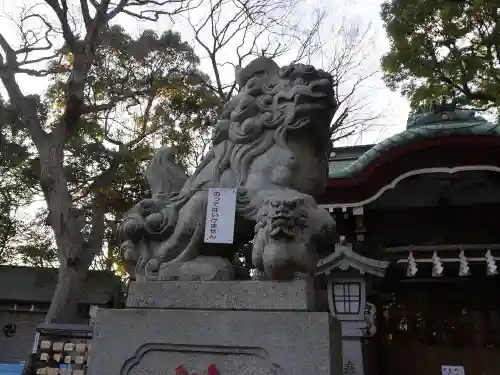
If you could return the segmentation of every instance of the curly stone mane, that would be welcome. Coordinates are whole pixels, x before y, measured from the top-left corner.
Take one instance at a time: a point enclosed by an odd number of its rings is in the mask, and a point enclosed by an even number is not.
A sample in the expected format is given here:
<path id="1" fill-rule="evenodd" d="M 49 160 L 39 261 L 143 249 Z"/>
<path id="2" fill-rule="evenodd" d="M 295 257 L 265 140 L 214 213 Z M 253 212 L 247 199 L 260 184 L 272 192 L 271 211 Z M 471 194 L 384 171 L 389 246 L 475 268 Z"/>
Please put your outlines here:
<path id="1" fill-rule="evenodd" d="M 268 150 L 274 143 L 287 148 L 287 131 L 304 128 L 310 121 L 309 112 L 317 108 L 324 108 L 325 103 L 313 103 L 317 100 L 329 98 L 326 91 L 333 90 L 333 84 L 332 77 L 327 73 L 308 65 L 297 64 L 283 67 L 274 76 L 258 77 L 250 78 L 237 97 L 226 106 L 231 107 L 235 106 L 227 117 L 231 122 L 227 137 L 227 150 L 223 159 L 220 164 L 231 168 L 238 176 L 238 186 L 243 185 L 246 179 L 249 167 L 254 159 Z M 318 132 L 318 136 L 325 136 L 324 129 L 313 129 Z M 334 108 L 334 103 L 328 103 Z"/>

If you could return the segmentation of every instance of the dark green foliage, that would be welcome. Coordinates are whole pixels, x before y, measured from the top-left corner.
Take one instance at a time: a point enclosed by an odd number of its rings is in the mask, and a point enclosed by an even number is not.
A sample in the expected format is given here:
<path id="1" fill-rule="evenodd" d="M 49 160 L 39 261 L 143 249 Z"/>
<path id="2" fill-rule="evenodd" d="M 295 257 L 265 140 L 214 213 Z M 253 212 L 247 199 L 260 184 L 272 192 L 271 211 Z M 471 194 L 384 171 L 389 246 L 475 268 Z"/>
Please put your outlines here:
<path id="1" fill-rule="evenodd" d="M 81 211 L 86 237 L 90 236 L 97 201 L 105 211 L 105 219 L 100 225 L 104 226 L 105 237 L 103 245 L 107 248 L 107 254 L 98 254 L 94 266 L 101 268 L 116 267 L 119 261 L 116 233 L 117 223 L 129 207 L 150 194 L 144 171 L 156 148 L 164 144 L 173 147 L 180 163 L 187 167 L 195 166 L 201 154 L 201 150 L 210 139 L 211 121 L 216 118 L 223 103 L 207 89 L 209 78 L 198 70 L 199 60 L 190 46 L 182 41 L 179 34 L 169 31 L 159 35 L 151 31 L 145 31 L 136 39 L 131 38 L 122 28 L 115 26 L 101 34 L 96 60 L 86 79 L 84 111 L 76 126 L 69 130 L 64 149 L 64 174 L 75 208 Z M 15 114 L 10 117 L 10 122 L 0 127 L 1 144 L 0 173 L 0 221 L 0 261 L 12 261 L 12 258 L 2 257 L 3 252 L 17 256 L 15 260 L 34 265 L 45 265 L 59 260 L 47 224 L 47 212 L 43 208 L 35 222 L 22 223 L 16 209 L 28 203 L 30 199 L 39 194 L 38 158 L 27 134 L 16 132 Z M 65 109 L 65 84 L 72 66 L 72 55 L 63 48 L 59 59 L 51 64 L 52 83 L 43 100 L 36 97 L 44 129 L 52 130 Z"/>
<path id="2" fill-rule="evenodd" d="M 32 155 L 30 152 L 30 142 L 25 132 L 19 130 L 16 125 L 17 118 L 15 113 L 8 103 L 4 103 L 0 98 L 0 263 L 13 261 L 16 254 L 12 247 L 12 242 L 16 235 L 21 232 L 20 209 L 25 205 L 30 202 L 32 195 L 36 189 L 37 181 L 31 177 L 33 168 L 32 163 Z"/>
<path id="3" fill-rule="evenodd" d="M 37 222 L 38 223 L 21 224 L 21 228 L 26 229 L 17 236 L 18 242 L 12 247 L 17 260 L 25 264 L 35 267 L 53 267 L 57 262 L 59 258 L 57 249 L 54 244 L 50 227 L 49 227 L 43 223 Z"/>
<path id="4" fill-rule="evenodd" d="M 382 3 L 382 16 L 390 43 L 390 50 L 382 59 L 385 81 L 392 90 L 400 89 L 403 94 L 410 98 L 413 108 L 429 99 L 436 99 L 442 96 L 456 95 L 463 102 L 474 108 L 497 110 L 499 104 L 498 95 L 500 88 L 500 16 L 498 9 L 499 5 L 498 1 L 476 0 L 393 0 Z"/>

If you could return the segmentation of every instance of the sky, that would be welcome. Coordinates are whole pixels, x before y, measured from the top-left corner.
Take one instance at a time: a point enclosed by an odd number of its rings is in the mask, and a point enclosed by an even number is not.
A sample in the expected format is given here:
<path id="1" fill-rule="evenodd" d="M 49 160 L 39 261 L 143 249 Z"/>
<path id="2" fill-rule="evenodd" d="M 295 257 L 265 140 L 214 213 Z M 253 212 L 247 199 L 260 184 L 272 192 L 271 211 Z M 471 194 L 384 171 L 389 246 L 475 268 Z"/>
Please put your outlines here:
<path id="1" fill-rule="evenodd" d="M 389 46 L 379 14 L 382 0 L 305 0 L 302 5 L 303 9 L 298 9 L 296 14 L 305 14 L 314 6 L 319 5 L 327 9 L 326 28 L 344 20 L 348 23 L 367 25 L 371 23 L 371 32 L 374 38 L 364 47 L 368 49 L 368 55 L 365 65 L 372 69 L 377 68 L 381 57 Z M 348 139 L 335 146 L 341 146 L 351 144 L 365 144 L 376 143 L 387 137 L 404 130 L 409 110 L 408 102 L 400 95 L 386 88 L 381 78 L 381 74 L 376 74 L 360 88 L 359 93 L 369 104 L 370 110 L 383 112 L 383 116 L 380 120 L 381 126 L 377 127 L 372 131 L 363 133 L 363 135 Z M 129 33 L 136 34 L 147 28 L 161 31 L 171 28 L 181 33 L 182 38 L 189 41 L 193 36 L 189 27 L 181 21 L 173 24 L 165 17 L 155 24 L 133 21 L 129 18 L 125 19 L 118 18 L 117 22 L 124 26 Z M 44 91 L 47 85 L 47 79 L 19 76 L 18 80 L 24 93 L 40 93 Z M 18 18 L 20 6 L 35 4 L 37 0 L 18 0 L 14 1 L 0 0 L 0 14 Z M 17 39 L 15 26 L 4 17 L 0 22 L 0 32 L 11 42 Z M 233 70 L 224 71 L 226 80 L 233 80 Z M 201 69 L 208 71 L 209 61 L 202 59 Z M 325 29 L 324 35 L 327 42 L 335 42 L 329 40 L 328 29 Z M 322 61 L 311 61 L 317 67 L 321 67 Z M 203 51 L 195 48 L 195 52 L 203 58 Z M 286 61 L 278 61 L 278 63 L 286 63 Z M 0 94 L 2 89 L 0 84 Z"/>

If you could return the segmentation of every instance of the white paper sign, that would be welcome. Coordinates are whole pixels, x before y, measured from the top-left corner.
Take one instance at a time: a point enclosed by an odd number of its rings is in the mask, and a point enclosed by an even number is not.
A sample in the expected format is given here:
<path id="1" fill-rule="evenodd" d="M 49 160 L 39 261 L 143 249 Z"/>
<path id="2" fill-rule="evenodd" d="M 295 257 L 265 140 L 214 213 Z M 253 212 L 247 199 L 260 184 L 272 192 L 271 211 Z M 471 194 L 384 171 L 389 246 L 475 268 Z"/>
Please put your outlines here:
<path id="1" fill-rule="evenodd" d="M 40 337 L 40 332 L 36 332 L 34 341 L 32 349 L 32 354 L 36 354 L 38 352 L 38 348 Z"/>
<path id="2" fill-rule="evenodd" d="M 441 368 L 442 375 L 465 375 L 465 371 L 463 366 L 450 366 L 443 365 Z"/>
<path id="3" fill-rule="evenodd" d="M 205 243 L 220 243 L 231 244 L 233 243 L 235 219 L 236 201 L 236 197 L 237 189 L 221 188 L 211 188 L 208 193 L 208 200 L 204 239 Z"/>
<path id="4" fill-rule="evenodd" d="M 374 336 L 377 330 L 376 323 L 376 306 L 370 302 L 366 302 L 365 306 L 364 317 L 366 326 L 364 327 L 363 331 L 363 335 L 366 336 Z"/>

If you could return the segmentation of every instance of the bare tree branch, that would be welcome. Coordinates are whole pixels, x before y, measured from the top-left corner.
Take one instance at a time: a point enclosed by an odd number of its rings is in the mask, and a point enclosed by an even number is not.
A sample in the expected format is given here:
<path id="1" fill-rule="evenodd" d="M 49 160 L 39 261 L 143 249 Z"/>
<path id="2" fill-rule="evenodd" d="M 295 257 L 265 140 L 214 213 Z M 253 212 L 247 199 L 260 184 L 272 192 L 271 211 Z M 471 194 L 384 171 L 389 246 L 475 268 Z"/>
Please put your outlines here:
<path id="1" fill-rule="evenodd" d="M 197 8 L 201 3 L 202 0 L 198 1 L 192 0 L 168 0 L 164 1 L 142 0 L 128 0 L 126 6 L 127 7 L 122 7 L 121 12 L 138 19 L 152 21 L 158 21 L 161 15 L 165 15 L 171 18 L 175 15 L 180 14 L 189 10 Z M 177 5 L 172 10 L 165 10 L 165 6 Z"/>
<path id="2" fill-rule="evenodd" d="M 299 62 L 311 63 L 314 59 L 323 61 L 322 68 L 332 74 L 335 82 L 335 94 L 339 107 L 330 128 L 332 139 L 344 138 L 358 133 L 375 124 L 382 117 L 383 111 L 378 111 L 374 114 L 369 105 L 371 101 L 368 96 L 361 97 L 363 92 L 368 91 L 366 86 L 378 72 L 378 65 L 368 64 L 374 38 L 370 24 L 365 25 L 350 22 L 344 19 L 325 30 L 326 10 L 319 8 L 312 11 L 309 19 L 305 23 L 302 16 L 294 13 L 302 5 L 301 1 L 282 2 L 278 0 L 210 0 L 203 4 L 203 14 L 199 16 L 200 10 L 183 15 L 194 34 L 194 41 L 204 51 L 205 57 L 210 62 L 212 83 L 207 83 L 207 88 L 211 90 L 225 102 L 234 95 L 236 88 L 235 80 L 224 80 L 229 75 L 226 70 L 230 66 L 234 67 L 243 65 L 251 58 L 263 54 L 271 58 L 278 59 L 285 56 L 294 63 Z M 292 50 L 294 57 L 289 57 Z"/>
<path id="3" fill-rule="evenodd" d="M 324 50 L 329 53 L 321 52 L 320 56 L 324 63 L 325 68 L 332 76 L 336 86 L 335 97 L 338 104 L 338 108 L 331 125 L 330 132 L 333 143 L 365 132 L 372 127 L 377 127 L 385 112 L 385 108 L 375 110 L 370 107 L 371 99 L 369 95 L 374 92 L 368 85 L 379 72 L 378 66 L 374 67 L 370 62 L 370 47 L 375 42 L 371 24 L 365 26 L 349 23 L 345 20 L 341 24 L 334 26 L 328 33 L 330 43 L 325 43 Z M 318 39 L 324 39 L 318 33 Z"/>
<path id="4" fill-rule="evenodd" d="M 318 50 L 318 46 L 314 42 L 314 37 L 324 16 L 324 12 L 318 12 L 318 17 L 313 25 L 306 30 L 299 27 L 300 22 L 293 22 L 292 15 L 295 7 L 300 0 L 284 2 L 277 0 L 209 0 L 201 6 L 207 11 L 201 18 L 196 15 L 200 10 L 196 12 L 188 12 L 184 17 L 194 34 L 194 40 L 203 51 L 210 62 L 214 83 L 206 86 L 225 101 L 229 100 L 234 93 L 236 86 L 233 80 L 228 82 L 223 80 L 225 66 L 236 66 L 244 64 L 249 57 L 264 54 L 269 57 L 276 58 L 284 55 L 291 50 L 292 46 L 299 46 L 296 61 L 300 60 Z"/>

